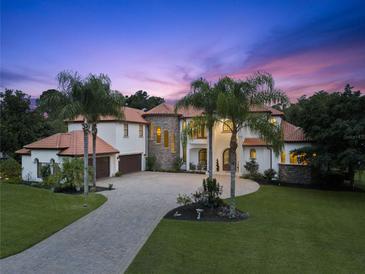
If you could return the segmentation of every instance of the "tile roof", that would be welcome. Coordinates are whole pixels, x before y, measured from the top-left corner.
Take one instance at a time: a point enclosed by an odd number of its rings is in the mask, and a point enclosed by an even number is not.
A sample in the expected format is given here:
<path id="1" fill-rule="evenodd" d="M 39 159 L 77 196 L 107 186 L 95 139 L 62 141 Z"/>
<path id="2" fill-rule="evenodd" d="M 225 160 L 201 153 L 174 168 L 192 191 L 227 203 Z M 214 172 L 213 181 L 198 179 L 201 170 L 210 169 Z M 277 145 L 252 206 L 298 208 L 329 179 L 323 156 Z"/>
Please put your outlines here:
<path id="1" fill-rule="evenodd" d="M 31 151 L 29 149 L 23 148 L 21 149 L 20 149 L 15 152 L 16 154 L 25 155 L 30 155 L 31 153 Z"/>
<path id="2" fill-rule="evenodd" d="M 123 121 L 133 123 L 137 123 L 148 124 L 148 122 L 142 117 L 143 111 L 139 109 L 128 107 L 123 107 L 122 109 L 124 116 L 124 118 L 120 120 Z M 109 116 L 103 116 L 101 117 L 101 121 L 108 122 L 115 121 L 119 120 L 116 117 L 107 115 Z M 72 120 L 68 120 L 65 122 L 82 122 L 83 120 L 83 116 L 79 116 Z"/>
<path id="3" fill-rule="evenodd" d="M 27 150 L 30 152 L 31 149 L 50 149 L 61 150 L 57 155 L 66 156 L 83 156 L 83 131 L 81 130 L 64 133 L 60 133 L 44 138 L 33 143 L 27 145 L 22 149 L 17 151 L 16 153 L 21 154 Z M 96 142 L 96 154 L 112 154 L 119 153 L 119 151 L 110 145 L 98 136 Z M 92 153 L 92 137 L 91 132 L 88 137 L 89 139 L 89 145 L 88 150 L 90 156 Z"/>
<path id="4" fill-rule="evenodd" d="M 161 104 L 155 107 L 144 113 L 143 112 L 143 116 L 152 115 L 180 115 L 176 113 L 175 114 L 175 110 L 174 106 L 166 103 L 161 103 Z"/>
<path id="5" fill-rule="evenodd" d="M 267 143 L 263 140 L 259 138 L 245 138 L 243 142 L 243 146 L 267 146 Z"/>
<path id="6" fill-rule="evenodd" d="M 270 111 L 272 116 L 284 116 L 284 113 L 283 112 L 276 109 L 272 107 L 266 106 L 265 108 Z"/>
<path id="7" fill-rule="evenodd" d="M 309 142 L 310 140 L 308 137 L 307 139 L 302 128 L 298 127 L 295 126 L 286 121 L 282 120 L 281 125 L 283 133 L 284 142 Z"/>

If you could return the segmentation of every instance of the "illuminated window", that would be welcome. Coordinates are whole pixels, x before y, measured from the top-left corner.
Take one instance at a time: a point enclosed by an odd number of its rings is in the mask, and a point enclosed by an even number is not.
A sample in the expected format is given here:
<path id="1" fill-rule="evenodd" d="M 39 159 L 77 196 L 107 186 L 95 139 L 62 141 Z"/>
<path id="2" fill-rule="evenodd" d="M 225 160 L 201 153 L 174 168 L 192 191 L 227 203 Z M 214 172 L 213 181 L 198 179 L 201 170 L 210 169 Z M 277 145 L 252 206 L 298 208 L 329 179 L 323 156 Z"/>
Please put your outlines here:
<path id="1" fill-rule="evenodd" d="M 173 132 L 171 135 L 171 152 L 174 153 L 176 152 L 175 147 L 175 135 Z"/>
<path id="2" fill-rule="evenodd" d="M 256 150 L 254 149 L 250 149 L 250 158 L 252 159 L 256 159 Z"/>
<path id="3" fill-rule="evenodd" d="M 290 154 L 290 164 L 297 164 L 298 162 L 297 161 L 297 157 L 296 153 L 292 152 Z"/>
<path id="4" fill-rule="evenodd" d="M 139 137 L 143 137 L 143 126 L 141 123 L 139 126 Z"/>
<path id="5" fill-rule="evenodd" d="M 154 138 L 154 126 L 152 122 L 151 123 L 149 128 L 150 130 L 150 135 L 149 133 L 150 137 L 149 135 L 150 140 L 153 140 Z"/>
<path id="6" fill-rule="evenodd" d="M 282 151 L 281 154 L 281 163 L 285 163 L 286 161 L 286 156 L 285 151 Z"/>
<path id="7" fill-rule="evenodd" d="M 196 139 L 205 139 L 206 137 L 205 125 L 204 124 L 196 125 L 193 124 L 194 128 L 193 126 L 193 138 Z"/>
<path id="8" fill-rule="evenodd" d="M 229 171 L 230 169 L 230 162 L 229 149 L 225 149 L 227 150 L 224 150 L 223 155 L 223 170 L 225 171 Z"/>
<path id="9" fill-rule="evenodd" d="M 185 129 L 186 127 L 186 123 L 185 119 L 182 123 L 182 129 Z"/>
<path id="10" fill-rule="evenodd" d="M 168 148 L 169 144 L 169 135 L 168 130 L 164 130 L 164 147 L 167 148 Z"/>
<path id="11" fill-rule="evenodd" d="M 156 143 L 160 144 L 161 142 L 161 129 L 162 128 L 158 127 L 156 129 Z"/>
<path id="12" fill-rule="evenodd" d="M 183 161 L 186 162 L 186 145 L 183 145 Z"/>
<path id="13" fill-rule="evenodd" d="M 223 132 L 228 132 L 226 133 L 231 132 L 232 127 L 233 129 L 233 125 L 232 121 L 228 120 L 226 120 L 223 124 Z"/>
<path id="14" fill-rule="evenodd" d="M 201 165 L 205 165 L 206 167 L 207 161 L 207 149 L 201 149 L 200 151 L 199 149 L 199 153 L 198 155 L 199 159 L 197 160 L 199 160 L 199 164 Z"/>
<path id="15" fill-rule="evenodd" d="M 277 120 L 276 119 L 272 117 L 272 118 L 269 119 L 269 122 L 274 125 L 277 125 Z"/>
<path id="16" fill-rule="evenodd" d="M 128 127 L 128 123 L 124 123 L 124 137 L 128 137 L 129 132 Z"/>

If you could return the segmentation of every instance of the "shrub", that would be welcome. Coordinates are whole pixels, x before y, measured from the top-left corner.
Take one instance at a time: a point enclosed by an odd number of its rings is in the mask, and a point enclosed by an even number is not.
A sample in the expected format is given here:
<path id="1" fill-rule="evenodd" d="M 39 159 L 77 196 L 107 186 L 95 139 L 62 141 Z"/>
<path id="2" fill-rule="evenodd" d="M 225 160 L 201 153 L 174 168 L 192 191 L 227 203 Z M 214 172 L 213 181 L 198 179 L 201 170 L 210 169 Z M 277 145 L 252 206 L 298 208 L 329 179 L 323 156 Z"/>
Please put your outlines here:
<path id="1" fill-rule="evenodd" d="M 180 193 L 177 198 L 177 203 L 184 206 L 189 205 L 192 203 L 192 199 L 188 196 L 190 195 L 185 194 L 181 195 Z"/>
<path id="2" fill-rule="evenodd" d="M 115 177 L 120 177 L 124 174 L 120 171 L 117 171 L 115 174 Z"/>
<path id="3" fill-rule="evenodd" d="M 151 156 L 146 157 L 146 169 L 149 171 L 155 171 L 156 169 L 156 157 L 153 155 Z"/>
<path id="4" fill-rule="evenodd" d="M 250 161 L 246 162 L 246 164 L 244 166 L 247 171 L 248 171 L 251 176 L 255 175 L 258 171 L 259 167 L 259 164 L 254 160 L 256 159 L 251 159 Z"/>
<path id="5" fill-rule="evenodd" d="M 206 202 L 208 206 L 212 207 L 216 207 L 220 205 L 221 203 L 220 195 L 222 194 L 223 187 L 217 182 L 215 178 L 212 179 L 208 178 L 203 180 L 203 193 L 207 200 Z"/>
<path id="6" fill-rule="evenodd" d="M 265 169 L 264 174 L 265 177 L 270 183 L 275 176 L 276 174 L 276 171 L 273 169 L 271 168 L 266 170 Z"/>
<path id="7" fill-rule="evenodd" d="M 173 170 L 176 171 L 180 171 L 182 166 L 184 163 L 183 159 L 179 157 L 176 157 L 173 164 Z"/>
<path id="8" fill-rule="evenodd" d="M 8 159 L 0 161 L 0 177 L 1 181 L 5 181 L 11 183 L 21 183 L 21 170 L 22 170 L 21 166 L 15 159 L 11 158 Z"/>
<path id="9" fill-rule="evenodd" d="M 216 159 L 216 171 L 219 172 L 220 168 L 218 159 Z"/>
<path id="10" fill-rule="evenodd" d="M 196 170 L 196 165 L 192 163 L 189 163 L 189 166 L 190 170 L 194 170 L 192 171 Z"/>

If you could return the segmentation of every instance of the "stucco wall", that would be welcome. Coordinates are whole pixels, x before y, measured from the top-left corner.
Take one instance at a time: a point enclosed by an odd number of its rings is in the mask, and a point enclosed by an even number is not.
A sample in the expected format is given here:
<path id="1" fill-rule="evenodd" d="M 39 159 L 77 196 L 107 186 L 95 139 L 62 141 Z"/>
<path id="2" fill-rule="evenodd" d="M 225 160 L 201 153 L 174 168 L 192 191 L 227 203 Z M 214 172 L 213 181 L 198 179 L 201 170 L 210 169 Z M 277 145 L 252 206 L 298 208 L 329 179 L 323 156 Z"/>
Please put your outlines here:
<path id="1" fill-rule="evenodd" d="M 243 151 L 242 160 L 243 158 L 242 165 L 242 173 L 244 173 L 245 174 L 249 172 L 244 168 L 245 163 L 249 161 L 250 161 L 250 150 L 255 148 L 256 152 L 256 161 L 259 165 L 259 172 L 262 173 L 266 170 L 270 168 L 270 151 L 268 148 L 264 147 L 245 147 L 244 146 Z"/>
<path id="2" fill-rule="evenodd" d="M 151 115 L 145 116 L 145 120 L 152 122 L 154 131 L 151 137 L 148 141 L 148 155 L 155 155 L 157 163 L 161 169 L 169 169 L 173 168 L 173 164 L 176 158 L 176 157 L 180 155 L 180 140 L 179 125 L 179 121 L 177 116 L 169 116 Z M 169 134 L 169 147 L 167 148 L 164 147 L 164 130 L 168 130 Z M 156 143 L 156 131 L 157 127 L 161 127 L 161 143 Z M 171 135 L 173 132 L 175 135 L 175 154 L 171 150 Z"/>

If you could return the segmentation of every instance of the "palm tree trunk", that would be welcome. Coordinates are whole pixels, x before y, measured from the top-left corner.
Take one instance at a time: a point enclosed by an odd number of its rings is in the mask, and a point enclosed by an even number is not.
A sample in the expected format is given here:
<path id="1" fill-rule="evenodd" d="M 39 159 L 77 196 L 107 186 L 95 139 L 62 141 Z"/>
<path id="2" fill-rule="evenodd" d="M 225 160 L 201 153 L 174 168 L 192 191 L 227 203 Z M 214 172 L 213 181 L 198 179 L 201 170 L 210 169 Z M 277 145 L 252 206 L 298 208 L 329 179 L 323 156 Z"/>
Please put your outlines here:
<path id="1" fill-rule="evenodd" d="M 93 123 L 92 126 L 92 137 L 93 157 L 92 155 L 93 159 L 92 161 L 93 163 L 93 187 L 96 188 L 96 143 L 97 131 L 97 127 L 96 123 Z"/>
<path id="2" fill-rule="evenodd" d="M 87 122 L 84 122 L 82 126 L 83 126 L 84 138 L 84 179 L 84 194 L 87 195 L 88 193 L 88 142 L 89 126 Z"/>
<path id="3" fill-rule="evenodd" d="M 213 148 L 212 150 L 213 127 L 209 127 L 208 132 L 209 138 L 208 149 L 209 153 L 208 160 L 208 173 L 209 179 L 212 179 L 213 175 Z"/>
<path id="4" fill-rule="evenodd" d="M 231 181 L 230 198 L 230 218 L 235 218 L 236 214 L 236 208 L 235 193 L 235 189 L 236 163 L 236 159 L 237 139 L 237 133 L 234 129 L 231 134 L 230 147 L 230 177 Z"/>

